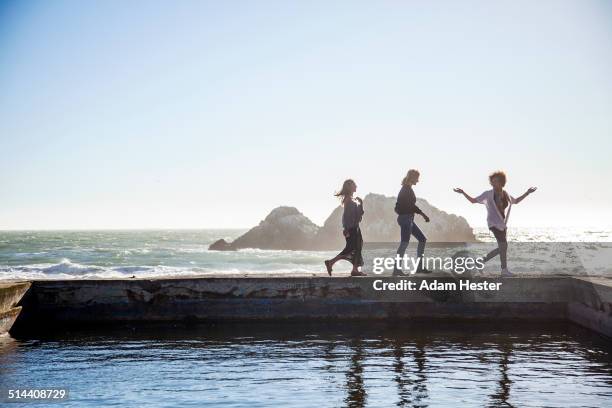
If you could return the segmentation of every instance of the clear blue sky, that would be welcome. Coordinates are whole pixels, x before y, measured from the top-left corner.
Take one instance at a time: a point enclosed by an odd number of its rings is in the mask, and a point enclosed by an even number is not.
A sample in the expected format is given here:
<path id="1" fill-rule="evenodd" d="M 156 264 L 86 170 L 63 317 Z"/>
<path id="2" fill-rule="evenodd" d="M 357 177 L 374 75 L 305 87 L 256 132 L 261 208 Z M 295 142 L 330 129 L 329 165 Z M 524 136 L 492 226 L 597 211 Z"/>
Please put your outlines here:
<path id="1" fill-rule="evenodd" d="M 345 177 L 356 178 L 361 196 L 370 191 L 395 196 L 405 170 L 416 166 L 423 173 L 416 193 L 446 211 L 466 216 L 473 225 L 485 225 L 484 208 L 468 203 L 450 189 L 459 185 L 475 195 L 487 188 L 487 173 L 500 167 L 509 173 L 508 190 L 516 196 L 532 184 L 541 189 L 513 211 L 513 225 L 611 225 L 612 169 L 612 1 L 309 1 L 0 1 L 0 228 L 250 227 L 277 205 L 293 205 L 320 224 L 338 202 L 331 196 Z"/>

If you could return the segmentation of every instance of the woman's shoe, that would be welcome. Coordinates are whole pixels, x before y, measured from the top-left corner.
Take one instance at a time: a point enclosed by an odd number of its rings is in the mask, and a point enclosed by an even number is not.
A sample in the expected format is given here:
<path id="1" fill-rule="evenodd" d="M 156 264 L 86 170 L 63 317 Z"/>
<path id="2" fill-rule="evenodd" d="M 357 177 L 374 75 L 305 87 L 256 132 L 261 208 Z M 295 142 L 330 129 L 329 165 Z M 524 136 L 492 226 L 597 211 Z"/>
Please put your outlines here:
<path id="1" fill-rule="evenodd" d="M 329 260 L 325 260 L 324 262 L 328 273 L 330 277 L 332 274 L 332 269 L 331 262 Z"/>
<path id="2" fill-rule="evenodd" d="M 367 276 L 367 274 L 363 272 L 359 271 L 352 271 L 351 274 L 351 276 L 356 277 L 362 277 Z"/>
<path id="3" fill-rule="evenodd" d="M 511 277 L 515 276 L 514 274 L 510 272 L 507 268 L 503 268 L 501 272 L 501 277 Z"/>

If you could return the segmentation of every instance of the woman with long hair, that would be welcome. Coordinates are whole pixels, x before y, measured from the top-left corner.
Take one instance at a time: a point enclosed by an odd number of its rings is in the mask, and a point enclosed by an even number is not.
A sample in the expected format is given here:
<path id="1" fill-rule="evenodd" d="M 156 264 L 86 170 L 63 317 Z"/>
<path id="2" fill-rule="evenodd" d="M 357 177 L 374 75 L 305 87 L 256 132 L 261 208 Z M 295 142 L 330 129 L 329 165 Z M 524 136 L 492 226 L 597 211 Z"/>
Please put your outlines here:
<path id="1" fill-rule="evenodd" d="M 397 251 L 398 258 L 403 259 L 406 250 L 408 246 L 411 234 L 418 240 L 417 255 L 419 261 L 416 273 L 425 273 L 430 272 L 423 267 L 423 257 L 426 241 L 425 236 L 414 220 L 415 214 L 419 214 L 424 218 L 425 222 L 430 222 L 429 218 L 416 204 L 416 196 L 411 186 L 418 184 L 420 175 L 419 171 L 411 168 L 401 182 L 402 187 L 398 195 L 395 210 L 398 215 L 397 220 L 401 230 L 401 241 Z M 405 274 L 396 262 L 392 276 L 405 276 Z"/>
<path id="2" fill-rule="evenodd" d="M 460 188 L 455 188 L 453 191 L 463 195 L 469 202 L 484 204 L 487 210 L 487 223 L 497 242 L 498 246 L 484 257 L 484 263 L 498 255 L 500 256 L 501 272 L 501 277 L 509 277 L 514 275 L 507 269 L 507 224 L 512 204 L 517 204 L 530 194 L 536 191 L 537 187 L 531 187 L 522 195 L 516 198 L 510 196 L 504 188 L 506 183 L 506 174 L 502 171 L 496 171 L 489 176 L 489 182 L 493 189 L 484 192 L 477 197 L 471 197 Z"/>
<path id="3" fill-rule="evenodd" d="M 340 260 L 347 260 L 353 265 L 351 273 L 351 276 L 367 276 L 364 272 L 359 271 L 359 267 L 363 265 L 362 250 L 363 241 L 359 225 L 364 213 L 362 199 L 358 197 L 352 198 L 357 189 L 356 183 L 351 178 L 344 181 L 341 190 L 334 195 L 340 198 L 343 208 L 342 224 L 343 228 L 343 234 L 346 240 L 345 248 L 335 257 L 324 262 L 328 273 L 331 277 L 333 265 Z"/>

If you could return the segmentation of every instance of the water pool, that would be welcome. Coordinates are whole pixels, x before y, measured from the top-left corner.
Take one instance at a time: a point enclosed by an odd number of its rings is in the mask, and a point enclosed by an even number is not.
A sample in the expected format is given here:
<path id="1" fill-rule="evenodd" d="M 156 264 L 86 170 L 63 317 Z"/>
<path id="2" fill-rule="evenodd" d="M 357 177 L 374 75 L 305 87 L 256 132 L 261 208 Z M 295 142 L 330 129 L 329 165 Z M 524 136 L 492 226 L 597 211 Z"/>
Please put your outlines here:
<path id="1" fill-rule="evenodd" d="M 216 406 L 351 407 L 418 406 L 422 407 L 541 406 L 612 406 L 612 343 L 572 324 L 558 323 L 524 325 L 434 321 L 436 322 L 377 324 L 345 323 L 300 324 L 292 323 L 231 324 L 163 327 L 123 327 L 65 331 L 46 335 L 30 334 L 3 341 L 0 356 L 0 384 L 2 388 L 30 388 L 65 387 L 69 389 L 69 399 L 51 406 L 78 407 L 135 407 Z"/>

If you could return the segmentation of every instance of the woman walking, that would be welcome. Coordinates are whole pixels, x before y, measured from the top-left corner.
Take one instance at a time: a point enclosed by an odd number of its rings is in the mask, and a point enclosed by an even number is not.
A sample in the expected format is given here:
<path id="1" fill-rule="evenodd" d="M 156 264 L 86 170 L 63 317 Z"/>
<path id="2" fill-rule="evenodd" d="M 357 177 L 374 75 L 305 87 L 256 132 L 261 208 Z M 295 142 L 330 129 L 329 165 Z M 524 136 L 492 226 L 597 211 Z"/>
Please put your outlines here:
<path id="1" fill-rule="evenodd" d="M 344 208 L 342 218 L 343 234 L 346 240 L 346 246 L 337 256 L 324 262 L 328 273 L 331 277 L 333 265 L 338 261 L 342 259 L 346 260 L 352 263 L 352 267 L 351 276 L 367 276 L 357 268 L 363 265 L 362 250 L 363 241 L 359 225 L 364 213 L 362 199 L 358 197 L 352 198 L 357 188 L 356 183 L 351 179 L 345 180 L 341 189 L 335 196 L 340 197 Z"/>
<path id="2" fill-rule="evenodd" d="M 485 256 L 484 263 L 498 255 L 500 256 L 501 270 L 502 277 L 509 277 L 514 275 L 507 269 L 507 224 L 512 204 L 517 204 L 530 194 L 536 191 L 537 187 L 530 187 L 524 194 L 517 198 L 512 197 L 504 189 L 506 182 L 506 176 L 504 172 L 500 171 L 496 171 L 489 176 L 489 180 L 490 184 L 493 188 L 484 192 L 477 197 L 473 198 L 466 193 L 460 188 L 455 188 L 454 191 L 463 195 L 469 202 L 484 204 L 487 210 L 487 223 L 497 242 L 498 247 Z"/>
<path id="3" fill-rule="evenodd" d="M 395 210 L 398 215 L 397 221 L 401 229 L 401 241 L 397 251 L 398 258 L 402 260 L 409 243 L 411 234 L 418 240 L 417 255 L 419 261 L 416 273 L 425 273 L 430 272 L 423 267 L 423 257 L 426 241 L 426 237 L 414 221 L 415 214 L 419 214 L 424 218 L 425 222 L 429 222 L 429 217 L 421 211 L 421 210 L 416 204 L 416 197 L 412 187 L 419 182 L 420 172 L 415 169 L 411 169 L 403 179 L 401 189 L 398 195 Z M 396 262 L 392 276 L 406 276 L 407 274 L 403 272 Z"/>

